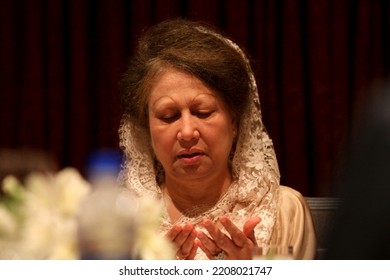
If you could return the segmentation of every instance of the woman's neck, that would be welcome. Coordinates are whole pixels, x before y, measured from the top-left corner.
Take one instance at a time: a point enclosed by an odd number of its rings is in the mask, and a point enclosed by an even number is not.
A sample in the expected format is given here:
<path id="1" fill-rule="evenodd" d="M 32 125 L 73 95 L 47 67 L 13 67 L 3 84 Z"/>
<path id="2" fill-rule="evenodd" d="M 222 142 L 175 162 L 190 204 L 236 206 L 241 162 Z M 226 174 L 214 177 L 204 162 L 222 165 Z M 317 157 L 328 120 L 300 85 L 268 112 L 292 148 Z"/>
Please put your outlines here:
<path id="1" fill-rule="evenodd" d="M 162 187 L 168 212 L 172 220 L 176 220 L 182 214 L 187 212 L 196 207 L 206 208 L 210 208 L 216 204 L 229 187 L 232 181 L 231 175 L 224 178 L 205 181 L 189 182 L 169 179 L 171 178 L 166 178 L 165 182 Z"/>

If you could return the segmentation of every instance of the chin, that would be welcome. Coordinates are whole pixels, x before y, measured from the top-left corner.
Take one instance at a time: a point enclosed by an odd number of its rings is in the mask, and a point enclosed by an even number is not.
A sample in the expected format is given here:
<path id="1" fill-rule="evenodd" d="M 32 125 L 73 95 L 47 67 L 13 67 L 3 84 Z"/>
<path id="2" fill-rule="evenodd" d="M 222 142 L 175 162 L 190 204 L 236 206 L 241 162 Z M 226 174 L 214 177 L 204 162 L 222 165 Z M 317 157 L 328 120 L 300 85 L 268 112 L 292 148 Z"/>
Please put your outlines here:
<path id="1" fill-rule="evenodd" d="M 186 181 L 194 180 L 198 180 L 207 177 L 211 177 L 212 173 L 210 168 L 201 167 L 197 166 L 188 166 L 185 168 L 181 168 L 180 170 L 174 171 L 174 177 L 179 179 L 182 180 L 188 180 Z"/>

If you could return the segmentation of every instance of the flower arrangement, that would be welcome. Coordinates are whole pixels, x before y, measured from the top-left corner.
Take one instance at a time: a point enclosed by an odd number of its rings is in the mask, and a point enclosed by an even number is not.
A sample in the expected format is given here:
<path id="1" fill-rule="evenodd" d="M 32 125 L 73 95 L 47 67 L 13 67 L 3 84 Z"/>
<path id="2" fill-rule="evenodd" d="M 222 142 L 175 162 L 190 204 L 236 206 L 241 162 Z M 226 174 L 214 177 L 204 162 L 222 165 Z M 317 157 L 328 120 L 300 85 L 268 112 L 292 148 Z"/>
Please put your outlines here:
<path id="1" fill-rule="evenodd" d="M 0 199 L 0 259 L 81 259 L 85 258 L 116 259 L 120 258 L 155 259 L 173 259 L 174 253 L 170 243 L 162 236 L 157 231 L 161 213 L 161 209 L 156 202 L 149 199 L 143 200 L 136 200 L 128 194 L 121 192 L 114 186 L 108 186 L 96 189 L 73 168 L 66 168 L 57 173 L 50 175 L 39 173 L 30 173 L 22 183 L 13 176 L 9 176 L 4 179 L 2 187 L 4 194 Z"/>

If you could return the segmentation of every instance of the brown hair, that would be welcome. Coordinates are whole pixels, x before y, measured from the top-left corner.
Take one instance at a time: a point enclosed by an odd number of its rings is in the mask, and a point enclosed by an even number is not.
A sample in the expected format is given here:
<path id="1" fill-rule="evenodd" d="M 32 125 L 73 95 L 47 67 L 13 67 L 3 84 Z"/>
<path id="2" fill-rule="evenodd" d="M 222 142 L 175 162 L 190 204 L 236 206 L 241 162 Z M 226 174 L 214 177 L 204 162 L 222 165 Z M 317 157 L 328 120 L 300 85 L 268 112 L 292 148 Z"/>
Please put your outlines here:
<path id="1" fill-rule="evenodd" d="M 243 56 L 232 46 L 225 41 L 220 33 L 205 24 L 182 19 L 173 19 L 157 24 L 146 31 L 140 39 L 133 56 L 130 60 L 127 70 L 121 82 L 121 100 L 123 112 L 136 124 L 144 127 L 148 127 L 148 111 L 147 106 L 151 87 L 157 73 L 163 68 L 169 66 L 189 73 L 198 78 L 221 95 L 235 118 L 239 121 L 248 103 L 250 90 L 250 79 L 248 66 Z"/>

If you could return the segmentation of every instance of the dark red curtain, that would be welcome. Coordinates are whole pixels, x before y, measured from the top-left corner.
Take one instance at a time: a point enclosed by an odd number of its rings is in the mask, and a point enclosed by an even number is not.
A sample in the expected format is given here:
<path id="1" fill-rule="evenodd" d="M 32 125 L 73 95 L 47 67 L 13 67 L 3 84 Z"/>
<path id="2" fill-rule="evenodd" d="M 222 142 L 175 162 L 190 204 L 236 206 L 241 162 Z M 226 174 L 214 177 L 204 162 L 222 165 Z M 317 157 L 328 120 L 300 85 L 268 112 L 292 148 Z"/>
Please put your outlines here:
<path id="1" fill-rule="evenodd" d="M 61 167 L 74 166 L 83 172 L 85 161 L 90 152 L 100 149 L 118 147 L 117 131 L 121 114 L 117 85 L 139 34 L 145 28 L 164 19 L 180 16 L 212 23 L 221 29 L 247 50 L 253 60 L 260 91 L 264 121 L 274 142 L 282 176 L 282 183 L 301 191 L 305 195 L 332 195 L 332 181 L 341 163 L 348 140 L 348 131 L 360 104 L 365 101 L 366 88 L 389 75 L 390 3 L 386 0 L 274 0 L 186 0 L 167 1 L 163 0 L 4 0 L 0 5 L 0 148 L 29 148 L 43 150 L 55 157 Z"/>

